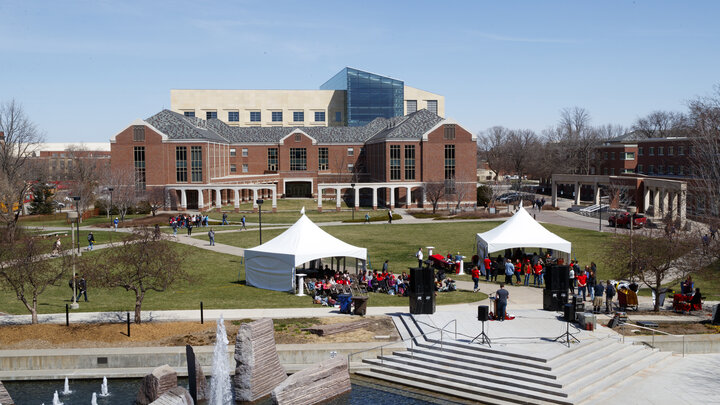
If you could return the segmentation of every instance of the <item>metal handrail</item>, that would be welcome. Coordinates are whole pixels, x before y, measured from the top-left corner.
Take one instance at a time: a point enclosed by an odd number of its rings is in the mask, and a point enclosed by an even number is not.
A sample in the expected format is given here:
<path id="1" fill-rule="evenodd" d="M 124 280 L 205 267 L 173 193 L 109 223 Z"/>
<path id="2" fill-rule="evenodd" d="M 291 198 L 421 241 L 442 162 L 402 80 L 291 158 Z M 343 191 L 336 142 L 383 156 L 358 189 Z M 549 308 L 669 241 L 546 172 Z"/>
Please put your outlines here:
<path id="1" fill-rule="evenodd" d="M 445 328 L 441 329 L 423 322 L 417 321 L 431 327 L 435 329 L 431 331 L 419 334 L 420 335 L 413 335 L 407 338 L 397 341 L 393 342 L 356 352 L 348 353 L 348 363 L 350 363 L 352 356 L 362 353 L 380 349 L 381 353 L 381 363 L 384 364 L 383 359 L 383 351 L 384 347 L 395 345 L 399 343 L 403 343 L 409 340 L 411 341 L 411 354 L 414 359 L 414 340 L 418 337 L 424 337 L 428 335 L 433 333 L 440 332 L 441 334 L 440 346 L 442 352 L 443 348 L 442 344 L 443 340 L 443 335 L 442 333 Z M 456 320 L 452 320 L 445 325 L 445 327 L 451 323 L 455 321 L 455 334 L 457 337 L 457 324 Z"/>
<path id="2" fill-rule="evenodd" d="M 623 322 L 618 326 L 623 327 L 626 325 L 629 325 L 635 327 L 652 331 L 652 336 L 651 347 L 655 348 L 655 332 L 665 335 L 677 337 L 682 337 L 682 354 L 685 358 L 685 335 L 677 335 L 666 332 L 656 329 L 626 322 Z M 625 343 L 624 339 L 625 335 L 623 333 L 622 338 L 622 342 Z"/>

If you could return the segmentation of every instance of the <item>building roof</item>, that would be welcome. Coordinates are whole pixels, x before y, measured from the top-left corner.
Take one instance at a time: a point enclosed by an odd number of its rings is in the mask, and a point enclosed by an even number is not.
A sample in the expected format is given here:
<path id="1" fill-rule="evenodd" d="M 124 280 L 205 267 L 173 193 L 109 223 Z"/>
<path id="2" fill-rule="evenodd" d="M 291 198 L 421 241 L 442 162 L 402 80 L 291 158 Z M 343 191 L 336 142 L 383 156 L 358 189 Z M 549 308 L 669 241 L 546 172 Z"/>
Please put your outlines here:
<path id="1" fill-rule="evenodd" d="M 423 109 L 406 116 L 387 118 L 377 118 L 364 126 L 354 127 L 232 127 L 217 119 L 204 120 L 196 117 L 188 117 L 165 109 L 144 121 L 153 126 L 173 140 L 204 140 L 215 142 L 236 144 L 251 143 L 279 143 L 282 139 L 296 130 L 300 130 L 316 140 L 319 144 L 346 143 L 364 143 L 369 141 L 422 139 L 423 134 L 443 120 L 443 118 L 427 110 Z"/>

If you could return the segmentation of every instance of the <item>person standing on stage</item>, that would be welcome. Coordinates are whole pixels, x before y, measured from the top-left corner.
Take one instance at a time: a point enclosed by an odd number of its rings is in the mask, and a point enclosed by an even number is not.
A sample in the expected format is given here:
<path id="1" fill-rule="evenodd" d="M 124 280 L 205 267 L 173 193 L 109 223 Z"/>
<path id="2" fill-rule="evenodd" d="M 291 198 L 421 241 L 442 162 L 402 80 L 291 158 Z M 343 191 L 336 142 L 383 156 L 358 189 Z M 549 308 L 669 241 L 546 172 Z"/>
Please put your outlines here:
<path id="1" fill-rule="evenodd" d="M 496 294 L 497 306 L 497 312 L 498 312 L 497 316 L 500 321 L 504 321 L 506 317 L 507 301 L 509 297 L 509 292 L 504 289 L 504 283 L 500 283 L 500 289 L 496 291 L 495 296 Z M 512 266 L 512 264 L 508 259 L 508 261 Z"/>

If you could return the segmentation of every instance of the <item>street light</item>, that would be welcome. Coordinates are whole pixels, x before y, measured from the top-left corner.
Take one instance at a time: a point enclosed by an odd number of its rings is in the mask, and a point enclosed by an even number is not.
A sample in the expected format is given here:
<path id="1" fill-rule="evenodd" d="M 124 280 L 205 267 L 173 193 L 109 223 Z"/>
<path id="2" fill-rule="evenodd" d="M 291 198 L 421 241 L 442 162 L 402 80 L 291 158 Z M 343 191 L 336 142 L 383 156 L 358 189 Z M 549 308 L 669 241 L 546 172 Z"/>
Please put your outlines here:
<path id="1" fill-rule="evenodd" d="M 107 209 L 108 217 L 109 219 L 110 217 L 113 204 L 113 194 L 114 188 L 112 187 L 108 187 L 108 190 L 110 194 L 110 205 L 108 211 Z"/>
<path id="2" fill-rule="evenodd" d="M 80 231 L 79 227 L 80 223 L 80 214 L 79 205 L 81 197 L 79 196 L 73 196 L 73 200 L 75 201 L 75 204 L 77 212 L 77 242 L 76 240 L 77 246 L 77 250 L 79 256 L 80 254 Z"/>
<path id="3" fill-rule="evenodd" d="M 257 199 L 256 202 L 258 204 L 259 212 L 258 210 L 259 216 L 259 235 L 260 245 L 262 245 L 262 220 L 261 216 L 262 210 L 262 205 L 264 201 L 263 199 Z"/>
<path id="4" fill-rule="evenodd" d="M 598 197 L 599 207 L 598 211 L 599 225 L 599 230 L 601 233 L 602 229 L 602 201 L 601 192 L 599 188 L 598 193 Z"/>
<path id="5" fill-rule="evenodd" d="M 75 309 L 79 308 L 79 304 L 77 302 L 77 292 L 76 269 L 76 255 L 79 254 L 79 206 L 80 196 L 74 196 L 73 199 L 75 201 L 77 216 L 77 229 L 78 249 L 76 253 L 74 237 L 75 233 L 71 231 L 71 235 L 73 235 L 73 239 L 71 248 L 72 254 L 72 269 L 73 275 L 72 279 L 73 291 L 72 301 L 70 305 L 70 309 Z"/>
<path id="6" fill-rule="evenodd" d="M 355 183 L 351 183 L 351 187 L 353 191 L 353 197 L 352 214 L 352 220 L 354 221 L 355 203 L 354 204 L 356 196 L 355 193 Z"/>

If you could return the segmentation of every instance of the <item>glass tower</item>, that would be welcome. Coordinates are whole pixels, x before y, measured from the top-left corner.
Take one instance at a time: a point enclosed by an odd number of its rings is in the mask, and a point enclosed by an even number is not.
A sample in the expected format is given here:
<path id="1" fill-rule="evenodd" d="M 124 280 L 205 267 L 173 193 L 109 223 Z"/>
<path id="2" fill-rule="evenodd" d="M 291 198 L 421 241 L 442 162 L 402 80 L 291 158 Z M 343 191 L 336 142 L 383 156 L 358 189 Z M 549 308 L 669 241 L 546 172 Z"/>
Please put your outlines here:
<path id="1" fill-rule="evenodd" d="M 378 117 L 390 118 L 403 115 L 404 91 L 404 82 L 402 81 L 351 68 L 346 67 L 322 85 L 320 90 L 346 90 L 345 114 L 347 126 L 363 126 Z"/>

